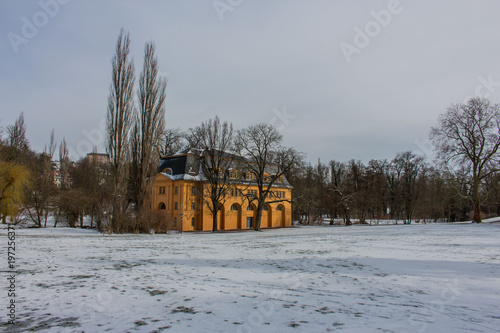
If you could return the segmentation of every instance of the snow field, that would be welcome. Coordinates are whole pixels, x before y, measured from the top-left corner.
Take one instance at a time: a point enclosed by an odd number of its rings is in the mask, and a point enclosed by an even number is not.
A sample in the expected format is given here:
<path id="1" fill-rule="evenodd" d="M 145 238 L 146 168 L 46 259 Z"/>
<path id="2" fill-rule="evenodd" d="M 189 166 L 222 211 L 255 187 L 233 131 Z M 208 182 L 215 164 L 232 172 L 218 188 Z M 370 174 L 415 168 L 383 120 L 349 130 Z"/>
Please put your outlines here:
<path id="1" fill-rule="evenodd" d="M 16 327 L 8 327 L 10 332 L 36 331 L 41 332 L 371 332 L 499 332 L 500 322 L 500 224 L 428 224 L 422 225 L 327 227 L 306 227 L 235 233 L 185 233 L 181 235 L 119 235 L 103 236 L 93 231 L 65 228 L 16 230 L 18 309 Z M 0 230 L 2 242 L 6 242 L 6 231 Z"/>

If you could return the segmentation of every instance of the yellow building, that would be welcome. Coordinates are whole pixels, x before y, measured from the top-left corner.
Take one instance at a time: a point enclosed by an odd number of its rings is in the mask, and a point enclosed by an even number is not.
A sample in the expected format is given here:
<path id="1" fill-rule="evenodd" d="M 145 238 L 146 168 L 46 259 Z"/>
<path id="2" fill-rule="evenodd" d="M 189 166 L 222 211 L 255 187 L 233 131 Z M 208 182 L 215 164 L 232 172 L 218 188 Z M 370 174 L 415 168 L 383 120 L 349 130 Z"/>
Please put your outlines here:
<path id="1" fill-rule="evenodd" d="M 203 197 L 209 185 L 202 175 L 199 159 L 190 149 L 179 154 L 162 158 L 160 162 L 160 172 L 153 178 L 152 209 L 157 211 L 165 222 L 167 230 L 192 231 L 212 231 L 213 224 L 212 213 L 204 202 Z M 218 213 L 218 230 L 253 229 L 257 212 L 256 202 L 249 202 L 248 198 L 257 193 L 257 187 L 253 175 L 233 168 L 229 173 L 229 180 L 230 186 L 220 204 L 221 209 Z M 281 178 L 273 187 L 273 197 L 263 210 L 261 221 L 261 228 L 269 228 L 288 227 L 292 226 L 291 207 L 291 186 L 285 178 Z M 269 170 L 273 170 L 274 166 L 268 166 Z M 270 202 L 279 200 L 284 200 L 280 202 Z"/>

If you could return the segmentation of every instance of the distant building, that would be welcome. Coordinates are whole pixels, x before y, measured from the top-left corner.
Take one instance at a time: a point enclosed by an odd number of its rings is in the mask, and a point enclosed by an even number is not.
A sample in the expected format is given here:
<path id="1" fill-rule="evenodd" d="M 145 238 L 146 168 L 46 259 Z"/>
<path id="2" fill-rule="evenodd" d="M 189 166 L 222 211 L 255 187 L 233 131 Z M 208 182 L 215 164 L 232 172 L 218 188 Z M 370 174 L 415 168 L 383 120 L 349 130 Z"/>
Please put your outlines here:
<path id="1" fill-rule="evenodd" d="M 66 173 L 63 178 L 63 175 L 60 170 L 60 163 L 56 161 L 52 163 L 52 173 L 53 181 L 54 185 L 58 188 L 61 188 L 63 183 L 68 184 L 72 184 L 72 179 L 69 173 Z"/>
<path id="2" fill-rule="evenodd" d="M 98 164 L 99 165 L 107 164 L 111 161 L 110 160 L 109 154 L 101 153 L 97 153 L 97 151 L 93 151 L 92 153 L 88 153 L 87 156 L 89 162 Z"/>
<path id="3" fill-rule="evenodd" d="M 212 230 L 213 224 L 211 212 L 203 201 L 203 196 L 207 192 L 208 182 L 204 177 L 200 165 L 199 154 L 191 150 L 186 150 L 175 155 L 163 157 L 160 162 L 160 171 L 153 179 L 153 189 L 150 208 L 163 214 L 167 222 L 169 230 L 174 229 L 186 231 L 207 231 Z M 225 202 L 220 202 L 221 208 L 218 214 L 218 230 L 253 229 L 258 211 L 255 203 L 249 203 L 247 197 L 257 193 L 257 185 L 253 174 L 235 168 L 223 172 L 229 172 L 230 188 L 225 197 Z M 292 187 L 283 176 L 273 187 L 274 198 L 268 201 L 274 201 L 278 198 L 284 201 L 267 204 L 261 218 L 261 228 L 267 228 L 288 227 L 292 226 L 291 208 L 291 195 Z M 277 166 L 268 166 L 269 176 L 274 172 Z"/>
<path id="4" fill-rule="evenodd" d="M 59 171 L 52 171 L 54 185 L 58 188 L 61 188 L 62 183 L 62 179 L 61 174 Z"/>

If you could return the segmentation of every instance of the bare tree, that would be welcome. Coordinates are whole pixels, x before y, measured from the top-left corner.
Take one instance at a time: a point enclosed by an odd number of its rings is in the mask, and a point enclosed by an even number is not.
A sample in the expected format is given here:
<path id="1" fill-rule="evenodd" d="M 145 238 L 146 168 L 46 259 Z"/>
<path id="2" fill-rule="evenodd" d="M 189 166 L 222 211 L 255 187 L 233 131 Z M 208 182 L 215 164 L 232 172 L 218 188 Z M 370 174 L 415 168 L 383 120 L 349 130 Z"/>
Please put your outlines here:
<path id="1" fill-rule="evenodd" d="M 50 136 L 50 141 L 48 146 L 47 147 L 47 143 L 44 148 L 44 153 L 52 159 L 56 149 L 56 145 L 54 137 L 54 129 L 52 129 Z"/>
<path id="2" fill-rule="evenodd" d="M 159 77 L 159 69 L 158 60 L 155 54 L 155 46 L 154 42 L 148 42 L 145 46 L 144 64 L 139 80 L 138 98 L 139 102 L 139 111 L 136 117 L 132 138 L 132 147 L 133 153 L 132 160 L 133 165 L 134 195 L 137 209 L 142 210 L 149 199 L 150 190 L 150 185 L 149 179 L 155 174 L 163 144 L 163 137 L 165 130 L 165 117 L 166 79 Z"/>
<path id="3" fill-rule="evenodd" d="M 300 172 L 294 173 L 286 177 L 289 182 L 294 184 L 294 193 L 299 194 L 294 197 L 293 206 L 294 216 L 300 223 L 304 223 L 310 225 L 314 224 L 319 214 L 319 207 L 321 203 L 319 200 L 319 188 L 317 182 L 317 177 L 315 168 L 309 163 L 303 163 Z"/>
<path id="4" fill-rule="evenodd" d="M 69 172 L 70 162 L 67 145 L 67 144 L 64 137 L 59 148 L 59 162 L 60 164 L 59 169 L 61 180 L 61 189 L 65 189 L 69 187 Z"/>
<path id="5" fill-rule="evenodd" d="M 26 192 L 24 205 L 25 211 L 31 220 L 39 227 L 46 227 L 47 221 L 51 208 L 52 201 L 56 194 L 56 188 L 54 182 L 54 178 L 52 164 L 52 160 L 57 146 L 54 139 L 54 130 L 52 130 L 50 136 L 50 141 L 49 146 L 45 145 L 44 152 L 38 155 L 34 160 L 32 164 L 31 169 L 34 174 L 32 185 Z"/>
<path id="6" fill-rule="evenodd" d="M 28 141 L 26 138 L 26 126 L 24 120 L 24 114 L 21 112 L 20 116 L 16 120 L 14 124 L 7 127 L 7 131 L 9 136 L 9 146 L 20 151 L 25 151 L 29 149 Z"/>
<path id="7" fill-rule="evenodd" d="M 26 127 L 24 119 L 24 115 L 25 114 L 21 113 L 13 125 L 7 126 L 7 139 L 3 142 L 1 152 L 2 158 L 8 161 L 13 161 L 20 164 L 27 165 L 29 164 L 31 159 L 34 155 L 29 148 L 29 143 L 26 137 Z"/>
<path id="8" fill-rule="evenodd" d="M 398 153 L 392 163 L 396 166 L 396 169 L 400 170 L 400 178 L 398 182 L 400 188 L 399 192 L 401 196 L 400 200 L 402 204 L 402 208 L 404 223 L 411 223 L 416 207 L 419 195 L 418 178 L 425 168 L 424 159 L 422 156 L 418 156 L 409 151 L 402 153 Z"/>
<path id="9" fill-rule="evenodd" d="M 106 185 L 107 181 L 107 173 L 108 165 L 105 163 L 100 163 L 95 159 L 86 157 L 78 162 L 75 167 L 72 167 L 70 171 L 73 187 L 81 190 L 81 202 L 78 204 L 83 207 L 85 215 L 90 216 L 90 227 L 93 228 L 95 222 L 98 229 L 101 230 L 104 215 L 103 213 L 106 209 L 109 189 Z"/>
<path id="10" fill-rule="evenodd" d="M 381 218 L 385 217 L 387 206 L 387 191 L 385 175 L 385 171 L 387 167 L 387 160 L 370 160 L 367 166 L 366 174 L 368 185 L 368 202 L 370 218 L 370 224 L 373 219 L 377 219 L 377 221 Z"/>
<path id="11" fill-rule="evenodd" d="M 349 173 L 348 166 L 344 163 L 336 161 L 330 161 L 330 176 L 331 174 L 330 188 L 333 194 L 333 200 L 335 204 L 338 208 L 343 217 L 344 223 L 347 225 L 352 225 L 350 212 L 354 200 L 353 198 L 355 194 L 353 191 L 353 187 L 349 186 L 349 179 L 350 175 Z"/>
<path id="12" fill-rule="evenodd" d="M 164 146 L 162 151 L 162 155 L 173 155 L 183 147 L 183 141 L 185 136 L 180 129 L 176 128 L 178 129 L 166 129 L 164 133 Z"/>
<path id="13" fill-rule="evenodd" d="M 299 163 L 302 159 L 303 155 L 294 149 L 281 146 L 283 137 L 275 127 L 269 124 L 261 123 L 238 131 L 236 142 L 236 147 L 240 155 L 244 157 L 242 161 L 245 167 L 245 171 L 252 173 L 255 178 L 255 182 L 258 188 L 256 197 L 250 197 L 249 201 L 257 201 L 257 209 L 256 222 L 254 228 L 256 231 L 260 231 L 262 212 L 266 204 L 278 202 L 291 201 L 291 198 L 285 199 L 278 198 L 273 191 L 273 187 L 282 181 L 287 173 Z M 271 199 L 266 202 L 267 197 Z"/>
<path id="14" fill-rule="evenodd" d="M 328 165 L 320 163 L 322 162 L 318 158 L 318 163 L 315 169 L 314 178 L 315 192 L 317 193 L 318 209 L 317 214 L 316 214 L 321 222 L 323 221 L 323 216 L 328 210 L 326 201 L 327 197 L 326 188 L 327 180 L 329 176 L 329 170 Z"/>
<path id="15" fill-rule="evenodd" d="M 116 46 L 115 54 L 112 60 L 112 81 L 110 89 L 110 94 L 108 98 L 107 117 L 107 152 L 110 156 L 112 181 L 112 212 L 111 227 L 114 232 L 121 232 L 119 221 L 124 212 L 127 189 L 127 184 L 126 180 L 128 174 L 127 163 L 129 156 L 129 135 L 132 124 L 132 117 L 134 109 L 134 100 L 133 95 L 135 78 L 133 61 L 130 56 L 130 36 L 121 29 Z"/>
<path id="16" fill-rule="evenodd" d="M 32 182 L 32 186 L 26 192 L 26 200 L 24 204 L 29 217 L 38 227 L 46 227 L 47 222 L 51 207 L 51 202 L 54 198 L 56 194 L 56 189 L 54 183 L 52 171 L 52 156 L 43 153 L 38 156 L 36 165 L 34 169 L 35 176 Z"/>
<path id="17" fill-rule="evenodd" d="M 235 156 L 230 154 L 229 151 L 233 143 L 233 130 L 232 125 L 226 122 L 222 123 L 217 115 L 213 120 L 211 119 L 202 123 L 199 127 L 189 129 L 188 140 L 191 146 L 200 150 L 198 158 L 204 179 L 207 181 L 208 185 L 203 187 L 199 196 L 212 214 L 212 231 L 218 231 L 218 226 L 217 215 L 225 200 L 226 195 L 231 185 L 229 181 L 229 169 L 235 165 Z"/>
<path id="18" fill-rule="evenodd" d="M 459 170 L 464 171 L 467 176 L 467 193 L 462 194 L 469 199 L 473 206 L 473 222 L 481 223 L 481 205 L 488 196 L 483 183 L 486 177 L 498 171 L 499 159 L 498 152 L 500 145 L 500 105 L 496 104 L 492 105 L 488 100 L 479 98 L 472 98 L 465 104 L 455 104 L 449 107 L 446 113 L 440 115 L 438 127 L 432 127 L 430 136 L 439 157 L 448 170 L 455 174 Z"/>

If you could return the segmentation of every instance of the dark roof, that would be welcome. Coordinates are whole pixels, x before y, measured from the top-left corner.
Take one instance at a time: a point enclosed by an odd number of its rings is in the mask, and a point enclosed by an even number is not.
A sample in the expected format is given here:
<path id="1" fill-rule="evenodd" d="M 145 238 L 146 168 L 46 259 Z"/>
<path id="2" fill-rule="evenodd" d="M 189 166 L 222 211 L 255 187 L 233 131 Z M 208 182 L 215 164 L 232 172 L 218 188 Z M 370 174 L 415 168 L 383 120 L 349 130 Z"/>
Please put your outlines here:
<path id="1" fill-rule="evenodd" d="M 165 156 L 160 159 L 158 168 L 158 172 L 175 180 L 194 180 L 201 181 L 204 179 L 200 164 L 199 157 L 202 153 L 202 150 L 196 149 L 191 149 L 187 148 L 180 151 L 174 155 L 170 156 Z M 235 167 L 237 170 L 238 159 L 242 160 L 242 157 L 232 153 L 226 153 L 223 155 L 227 158 L 235 160 Z M 268 165 L 265 170 L 270 174 L 274 174 L 278 171 L 276 165 Z M 287 179 L 285 178 L 283 183 L 276 183 L 275 186 L 284 187 L 289 187 L 290 185 Z M 253 182 L 243 178 L 238 180 L 238 183 L 251 183 Z"/>
<path id="2" fill-rule="evenodd" d="M 192 155 L 174 155 L 161 158 L 160 161 L 158 171 L 161 172 L 165 172 L 173 176 L 188 174 L 194 176 L 199 175 L 199 171 L 200 167 L 196 157 Z M 166 172 L 166 170 L 170 171 L 172 172 Z"/>

